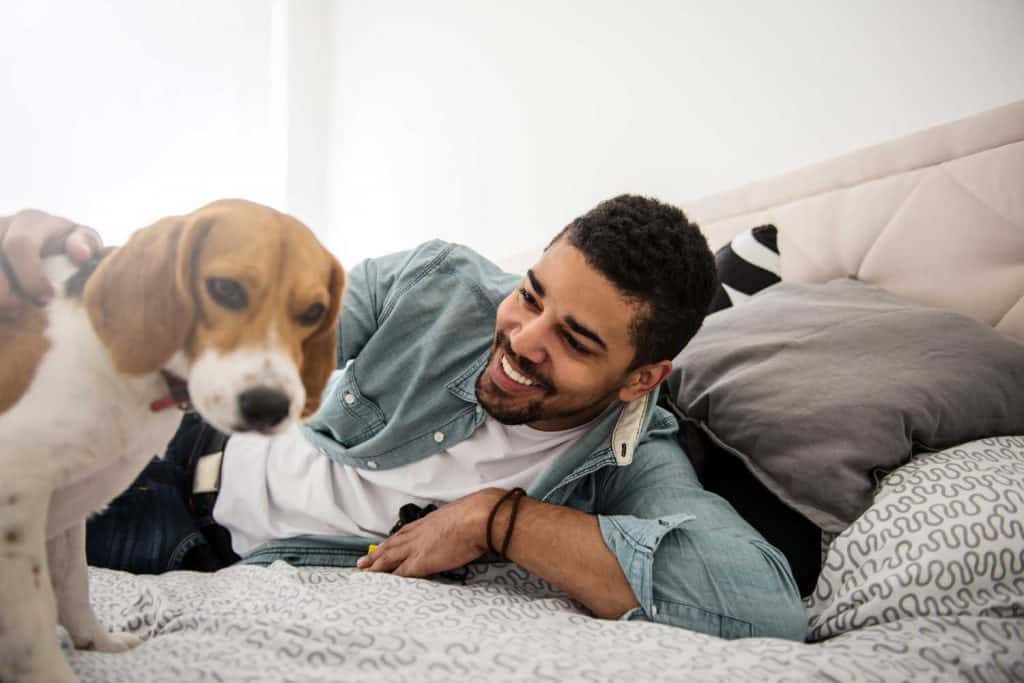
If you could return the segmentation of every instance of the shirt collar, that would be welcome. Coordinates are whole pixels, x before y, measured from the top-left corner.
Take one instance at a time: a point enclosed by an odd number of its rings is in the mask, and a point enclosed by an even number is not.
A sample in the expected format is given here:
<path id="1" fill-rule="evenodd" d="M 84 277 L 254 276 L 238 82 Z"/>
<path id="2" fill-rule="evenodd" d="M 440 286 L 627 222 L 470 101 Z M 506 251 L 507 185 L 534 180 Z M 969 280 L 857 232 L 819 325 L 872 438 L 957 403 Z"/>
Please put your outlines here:
<path id="1" fill-rule="evenodd" d="M 639 437 L 649 421 L 650 415 L 658 394 L 658 389 L 627 404 L 613 403 L 602 417 L 594 422 L 603 422 L 611 411 L 622 408 L 611 431 L 610 446 L 617 465 L 627 465 L 631 464 Z M 478 405 L 475 388 L 479 377 L 485 369 L 491 353 L 490 347 L 470 364 L 466 370 L 447 384 L 447 389 L 455 396 L 474 405 Z"/>
<path id="2" fill-rule="evenodd" d="M 489 345 L 486 350 L 471 363 L 467 369 L 446 385 L 449 392 L 458 398 L 474 405 L 478 404 L 475 387 L 479 377 L 485 369 L 490 355 L 491 349 Z"/>

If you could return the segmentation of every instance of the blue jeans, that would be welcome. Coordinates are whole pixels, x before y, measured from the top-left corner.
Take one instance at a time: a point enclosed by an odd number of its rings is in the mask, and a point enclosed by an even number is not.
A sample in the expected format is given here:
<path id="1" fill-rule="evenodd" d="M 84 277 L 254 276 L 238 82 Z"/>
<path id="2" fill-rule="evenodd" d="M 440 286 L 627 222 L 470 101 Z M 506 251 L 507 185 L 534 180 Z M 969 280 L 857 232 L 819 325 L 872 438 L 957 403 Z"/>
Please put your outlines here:
<path id="1" fill-rule="evenodd" d="M 154 458 L 125 492 L 113 500 L 106 509 L 90 518 L 87 523 L 87 558 L 90 565 L 144 574 L 155 574 L 178 569 L 214 570 L 232 563 L 237 557 L 225 556 L 217 535 L 211 538 L 214 525 L 209 515 L 197 514 L 191 499 L 192 477 L 199 456 L 222 448 L 222 437 L 193 413 L 187 413 L 162 458 Z"/>

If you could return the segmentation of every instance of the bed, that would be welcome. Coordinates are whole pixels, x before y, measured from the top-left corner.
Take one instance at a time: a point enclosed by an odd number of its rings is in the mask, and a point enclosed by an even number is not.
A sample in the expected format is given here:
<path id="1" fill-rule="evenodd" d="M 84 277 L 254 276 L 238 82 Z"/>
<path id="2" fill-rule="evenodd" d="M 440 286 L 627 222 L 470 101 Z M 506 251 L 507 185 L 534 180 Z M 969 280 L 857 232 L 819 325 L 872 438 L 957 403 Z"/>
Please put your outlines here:
<path id="1" fill-rule="evenodd" d="M 511 564 L 473 564 L 465 581 L 414 580 L 337 568 L 241 564 L 210 574 L 180 572 L 148 577 L 90 568 L 91 591 L 101 621 L 145 638 L 143 646 L 119 656 L 65 649 L 73 668 L 84 681 L 171 681 L 499 680 L 887 681 L 920 680 L 1024 681 L 1024 429 L 1013 430 L 1024 415 L 1015 387 L 1024 383 L 1019 359 L 999 355 L 1024 338 L 1024 101 L 685 205 L 718 251 L 755 225 L 776 225 L 782 284 L 712 317 L 747 326 L 756 305 L 788 305 L 781 294 L 805 287 L 851 288 L 850 280 L 913 303 L 922 316 L 948 310 L 968 336 L 992 335 L 992 365 L 976 375 L 1000 391 L 978 399 L 984 418 L 998 412 L 998 421 L 962 420 L 972 410 L 956 397 L 955 377 L 928 389 L 950 414 L 927 431 L 911 429 L 891 444 L 896 460 L 863 463 L 852 453 L 850 468 L 870 474 L 870 487 L 841 506 L 830 492 L 822 501 L 799 489 L 719 423 L 718 384 L 694 374 L 682 383 L 701 387 L 689 396 L 679 395 L 685 417 L 735 451 L 792 505 L 820 522 L 822 571 L 806 601 L 809 643 L 756 639 L 729 641 L 650 623 L 597 620 L 553 585 Z M 503 265 L 521 272 L 537 251 L 512 256 Z M 925 338 L 945 338 L 936 318 L 924 317 Z M 849 399 L 857 409 L 876 400 L 862 391 Z M 900 414 L 901 429 L 919 417 Z"/>

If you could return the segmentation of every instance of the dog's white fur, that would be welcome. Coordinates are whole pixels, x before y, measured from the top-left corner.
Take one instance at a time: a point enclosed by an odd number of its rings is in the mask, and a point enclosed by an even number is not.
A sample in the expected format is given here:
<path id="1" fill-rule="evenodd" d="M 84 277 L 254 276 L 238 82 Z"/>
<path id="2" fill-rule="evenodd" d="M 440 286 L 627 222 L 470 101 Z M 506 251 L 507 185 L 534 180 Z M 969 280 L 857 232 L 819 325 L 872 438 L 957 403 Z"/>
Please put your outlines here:
<path id="1" fill-rule="evenodd" d="M 57 296 L 48 307 L 47 337 L 52 345 L 38 367 L 30 387 L 13 408 L 0 415 L 0 462 L 3 468 L 0 495 L 0 680 L 75 681 L 55 643 L 54 620 L 64 625 L 76 648 L 113 652 L 129 649 L 141 641 L 128 633 L 110 634 L 96 619 L 89 604 L 85 556 L 85 519 L 127 487 L 153 455 L 162 452 L 181 419 L 176 409 L 152 414 L 148 405 L 168 392 L 166 384 L 157 373 L 133 379 L 117 373 L 80 302 Z"/>
<path id="2" fill-rule="evenodd" d="M 118 653 L 142 642 L 129 633 L 110 633 L 97 620 L 89 603 L 84 521 L 126 488 L 154 455 L 162 453 L 180 421 L 181 413 L 175 409 L 152 412 L 149 404 L 168 395 L 168 387 L 158 369 L 133 376 L 119 371 L 113 356 L 96 331 L 82 298 L 58 294 L 46 308 L 45 340 L 50 343 L 28 387 L 8 410 L 0 413 L 0 681 L 75 681 L 75 676 L 59 651 L 55 626 L 62 623 L 76 648 Z M 180 349 L 161 366 L 189 380 L 194 404 L 209 422 L 227 432 L 241 428 L 236 397 L 253 386 L 279 388 L 290 400 L 289 417 L 273 431 L 283 430 L 310 408 L 294 355 L 281 344 L 281 332 L 271 323 L 259 344 L 228 351 L 204 349 L 190 362 Z M 71 268 L 65 257 L 47 260 L 46 271 L 58 292 Z M 327 315 L 333 333 L 344 274 L 328 254 L 337 273 L 332 274 L 332 304 Z M 334 354 L 323 345 L 320 357 Z"/>
<path id="3" fill-rule="evenodd" d="M 203 353 L 196 360 L 189 375 L 189 386 L 193 406 L 210 425 L 223 432 L 233 432 L 242 421 L 235 398 L 247 389 L 258 385 L 279 390 L 290 397 L 289 420 L 299 419 L 306 400 L 306 395 L 296 367 L 280 347 L 280 337 L 273 328 L 265 343 L 255 348 L 245 348 L 226 353 L 210 350 Z M 267 434 L 276 434 L 287 428 L 287 421 L 281 423 Z"/>

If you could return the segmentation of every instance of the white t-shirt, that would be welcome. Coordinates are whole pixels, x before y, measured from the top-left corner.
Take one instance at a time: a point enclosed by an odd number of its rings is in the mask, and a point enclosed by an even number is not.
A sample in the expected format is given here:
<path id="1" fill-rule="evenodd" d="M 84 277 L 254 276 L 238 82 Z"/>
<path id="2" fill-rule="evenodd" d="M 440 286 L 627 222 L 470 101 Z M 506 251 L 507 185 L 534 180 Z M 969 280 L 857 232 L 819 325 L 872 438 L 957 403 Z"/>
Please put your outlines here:
<path id="1" fill-rule="evenodd" d="M 227 444 L 222 465 L 221 488 L 213 512 L 214 519 L 231 532 L 233 551 L 243 556 L 269 540 L 305 534 L 332 535 L 386 535 L 397 520 L 400 507 L 410 502 L 421 506 L 449 502 L 485 488 L 527 488 L 590 427 L 590 423 L 558 432 L 537 430 L 525 425 L 508 426 L 489 417 L 468 439 L 447 450 L 413 463 L 388 470 L 358 469 L 338 463 L 316 450 L 297 428 L 273 438 L 243 434 L 232 436 Z"/>

